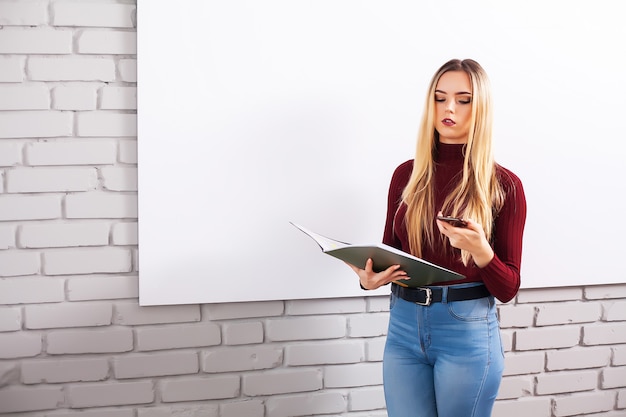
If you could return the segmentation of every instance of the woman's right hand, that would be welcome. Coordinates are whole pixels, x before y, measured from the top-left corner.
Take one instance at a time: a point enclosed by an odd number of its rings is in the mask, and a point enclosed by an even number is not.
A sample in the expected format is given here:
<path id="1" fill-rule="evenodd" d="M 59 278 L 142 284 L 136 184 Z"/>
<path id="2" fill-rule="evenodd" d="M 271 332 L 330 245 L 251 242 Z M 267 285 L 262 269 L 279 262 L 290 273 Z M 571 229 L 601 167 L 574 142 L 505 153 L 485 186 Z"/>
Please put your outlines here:
<path id="1" fill-rule="evenodd" d="M 371 258 L 366 261 L 365 269 L 362 269 L 346 262 L 346 263 L 359 277 L 361 286 L 365 289 L 370 290 L 376 289 L 393 281 L 405 279 L 408 279 L 406 272 L 400 269 L 400 265 L 393 265 L 381 272 L 373 272 L 373 262 Z"/>

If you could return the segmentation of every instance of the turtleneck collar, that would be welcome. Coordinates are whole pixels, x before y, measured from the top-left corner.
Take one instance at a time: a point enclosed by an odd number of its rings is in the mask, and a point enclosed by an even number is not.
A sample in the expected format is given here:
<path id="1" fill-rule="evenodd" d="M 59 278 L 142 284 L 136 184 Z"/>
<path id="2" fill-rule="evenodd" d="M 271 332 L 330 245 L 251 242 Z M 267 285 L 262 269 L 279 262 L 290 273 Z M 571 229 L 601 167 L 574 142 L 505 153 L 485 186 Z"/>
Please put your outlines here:
<path id="1" fill-rule="evenodd" d="M 464 154 L 465 144 L 448 144 L 437 141 L 436 146 L 436 161 L 440 163 L 462 162 L 464 159 Z"/>

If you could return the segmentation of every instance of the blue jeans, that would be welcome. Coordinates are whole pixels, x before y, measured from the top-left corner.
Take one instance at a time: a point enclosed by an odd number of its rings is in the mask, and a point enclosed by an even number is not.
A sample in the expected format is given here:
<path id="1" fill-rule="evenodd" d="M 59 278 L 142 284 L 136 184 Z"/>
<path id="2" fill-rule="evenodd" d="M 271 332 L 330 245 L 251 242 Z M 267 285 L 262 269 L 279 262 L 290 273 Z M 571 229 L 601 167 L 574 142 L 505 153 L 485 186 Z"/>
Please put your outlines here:
<path id="1" fill-rule="evenodd" d="M 444 290 L 443 301 L 426 306 L 421 306 L 391 295 L 389 327 L 383 361 L 384 388 L 388 417 L 489 417 L 498 392 L 504 365 L 504 358 L 493 296 L 472 300 L 446 302 L 447 286 Z M 468 287 L 476 284 L 461 284 L 453 287 Z"/>

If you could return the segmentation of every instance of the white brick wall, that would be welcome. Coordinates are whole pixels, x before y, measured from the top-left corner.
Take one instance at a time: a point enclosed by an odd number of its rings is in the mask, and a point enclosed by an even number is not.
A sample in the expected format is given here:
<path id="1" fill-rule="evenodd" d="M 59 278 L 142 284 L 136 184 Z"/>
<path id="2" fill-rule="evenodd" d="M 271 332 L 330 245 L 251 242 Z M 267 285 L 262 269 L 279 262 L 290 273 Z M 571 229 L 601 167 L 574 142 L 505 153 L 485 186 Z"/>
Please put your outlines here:
<path id="1" fill-rule="evenodd" d="M 137 112 L 136 6 L 134 0 L 0 0 L 0 414 L 31 417 L 166 417 L 189 415 L 208 417 L 278 417 L 282 416 L 385 417 L 381 367 L 388 315 L 387 297 L 142 307 L 138 306 L 137 245 Z M 625 284 L 522 290 L 513 302 L 498 306 L 506 355 L 505 374 L 493 415 L 497 417 L 626 416 L 626 288 Z"/>

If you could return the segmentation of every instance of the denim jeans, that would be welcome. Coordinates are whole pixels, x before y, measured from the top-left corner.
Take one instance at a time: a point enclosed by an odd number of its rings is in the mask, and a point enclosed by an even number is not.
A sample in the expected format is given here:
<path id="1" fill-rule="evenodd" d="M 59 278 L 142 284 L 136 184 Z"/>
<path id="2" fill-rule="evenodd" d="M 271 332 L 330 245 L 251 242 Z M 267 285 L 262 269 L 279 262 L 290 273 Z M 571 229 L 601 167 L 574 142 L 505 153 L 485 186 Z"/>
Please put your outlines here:
<path id="1" fill-rule="evenodd" d="M 493 296 L 472 300 L 446 302 L 447 287 L 444 287 L 443 301 L 426 306 L 421 306 L 391 295 L 389 327 L 383 361 L 384 387 L 388 417 L 489 417 L 498 392 L 504 365 L 504 357 Z M 468 287 L 476 284 L 461 284 L 453 287 Z"/>

